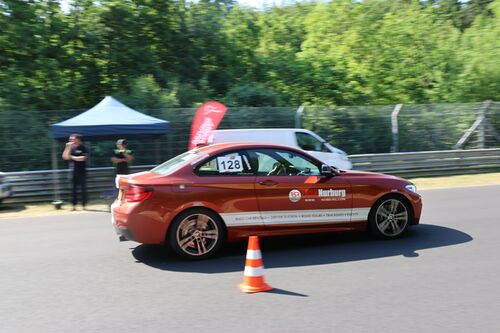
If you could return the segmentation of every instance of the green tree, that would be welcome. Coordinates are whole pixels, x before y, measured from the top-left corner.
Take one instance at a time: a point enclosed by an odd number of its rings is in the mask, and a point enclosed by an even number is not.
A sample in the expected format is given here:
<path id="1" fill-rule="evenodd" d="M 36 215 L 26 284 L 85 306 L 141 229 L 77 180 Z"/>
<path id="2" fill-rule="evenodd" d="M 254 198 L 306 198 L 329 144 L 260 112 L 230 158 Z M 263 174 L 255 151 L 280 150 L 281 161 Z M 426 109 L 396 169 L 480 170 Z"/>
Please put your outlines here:
<path id="1" fill-rule="evenodd" d="M 304 73 L 308 75 L 310 70 L 309 63 L 298 58 L 298 54 L 302 49 L 302 43 L 306 36 L 306 24 L 303 18 L 314 8 L 313 4 L 299 4 L 280 7 L 273 7 L 259 17 L 259 44 L 257 50 L 257 56 L 261 74 L 256 77 L 258 81 L 263 82 L 273 90 L 281 93 L 282 96 L 291 103 L 301 103 L 310 99 L 307 87 L 310 84 L 315 83 L 314 79 L 307 78 L 305 79 L 301 77 Z"/>
<path id="2" fill-rule="evenodd" d="M 325 76 L 331 76 L 330 82 L 334 81 L 338 82 L 337 87 L 331 85 L 315 102 L 323 104 L 333 101 L 338 104 L 367 104 L 414 103 L 448 99 L 447 81 L 457 72 L 455 48 L 459 40 L 459 32 L 446 22 L 434 20 L 432 10 L 422 6 L 418 3 L 405 1 L 383 2 L 373 0 L 360 3 L 353 3 L 349 1 L 337 1 L 327 5 L 318 5 L 315 11 L 308 16 L 308 34 L 300 57 L 312 63 L 317 77 L 323 77 L 324 82 L 329 82 Z"/>
<path id="3" fill-rule="evenodd" d="M 184 69 L 194 85 L 206 81 L 215 94 L 214 98 L 219 98 L 223 96 L 231 84 L 231 78 L 225 66 L 228 60 L 231 55 L 226 48 L 226 38 L 223 32 L 223 21 L 227 16 L 233 5 L 233 1 L 220 1 L 201 0 L 201 1 L 190 4 L 189 11 L 186 20 L 187 34 L 186 38 L 192 43 L 192 48 L 190 54 L 196 61 L 192 63 L 192 67 Z"/>
<path id="4" fill-rule="evenodd" d="M 460 101 L 479 101 L 489 99 L 496 100 L 500 100 L 500 5 L 500 1 L 494 1 L 488 8 L 492 14 L 487 14 L 478 16 L 470 28 L 465 31 L 461 47 L 462 51 L 460 54 L 464 68 L 458 80 L 455 98 Z"/>
<path id="5" fill-rule="evenodd" d="M 65 56 L 62 47 L 64 42 L 62 38 L 66 28 L 65 18 L 60 10 L 59 3 L 53 0 L 33 1 L 17 1 L 5 0 L 0 3 L 0 28 L 2 32 L 0 40 L 0 94 L 12 108 L 23 109 L 48 109 L 56 105 L 65 106 L 65 89 L 67 85 L 66 76 L 60 65 L 59 58 Z"/>
<path id="6" fill-rule="evenodd" d="M 178 107 L 178 101 L 174 93 L 160 88 L 152 75 L 146 75 L 132 80 L 130 86 L 128 93 L 119 92 L 115 95 L 118 99 L 131 107 L 138 109 L 156 109 Z"/>
<path id="7" fill-rule="evenodd" d="M 278 106 L 282 104 L 279 94 L 272 91 L 264 85 L 259 83 L 248 84 L 236 85 L 231 88 L 225 97 L 224 102 L 229 106 L 239 107 L 244 106 L 250 106 L 254 107 L 265 106 Z"/>
<path id="8" fill-rule="evenodd" d="M 223 21 L 222 31 L 226 44 L 225 48 L 227 55 L 226 59 L 227 63 L 226 71 L 230 80 L 229 85 L 230 90 L 232 85 L 243 84 L 247 82 L 257 81 L 263 78 L 261 67 L 258 59 L 256 53 L 259 44 L 260 28 L 258 24 L 259 14 L 251 9 L 236 6 L 230 10 L 227 16 Z"/>

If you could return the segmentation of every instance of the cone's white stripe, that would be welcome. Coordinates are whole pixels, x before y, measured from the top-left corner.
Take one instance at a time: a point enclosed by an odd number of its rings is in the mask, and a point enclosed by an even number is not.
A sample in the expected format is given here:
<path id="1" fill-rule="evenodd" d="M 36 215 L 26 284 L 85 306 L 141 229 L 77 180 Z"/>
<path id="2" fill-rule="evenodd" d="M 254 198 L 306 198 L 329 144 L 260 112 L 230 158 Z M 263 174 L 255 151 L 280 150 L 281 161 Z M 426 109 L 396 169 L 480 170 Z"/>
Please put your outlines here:
<path id="1" fill-rule="evenodd" d="M 263 276 L 264 274 L 264 268 L 263 266 L 257 267 L 245 266 L 244 272 L 244 276 L 254 277 Z"/>
<path id="2" fill-rule="evenodd" d="M 260 250 L 252 250 L 248 249 L 247 251 L 246 258 L 249 259 L 260 259 L 262 258 Z"/>
<path id="3" fill-rule="evenodd" d="M 341 209 L 298 210 L 274 211 L 261 211 L 230 213 L 225 213 L 221 214 L 227 226 L 241 226 L 264 225 L 289 224 L 318 223 L 331 223 L 363 221 L 367 221 L 370 208 L 366 206 L 365 208 Z"/>

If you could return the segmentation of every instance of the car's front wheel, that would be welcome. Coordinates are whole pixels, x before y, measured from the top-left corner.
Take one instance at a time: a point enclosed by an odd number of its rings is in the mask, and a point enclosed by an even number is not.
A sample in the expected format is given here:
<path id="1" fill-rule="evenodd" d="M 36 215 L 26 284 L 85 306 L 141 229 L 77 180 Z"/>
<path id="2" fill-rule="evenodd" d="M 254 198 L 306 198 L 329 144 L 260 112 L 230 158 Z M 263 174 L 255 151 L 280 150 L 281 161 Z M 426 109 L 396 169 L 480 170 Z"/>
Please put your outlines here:
<path id="1" fill-rule="evenodd" d="M 392 195 L 383 198 L 376 203 L 370 211 L 369 220 L 369 226 L 372 233 L 378 237 L 388 239 L 396 238 L 402 235 L 409 225 L 412 218 L 412 211 L 408 204 L 399 196 Z"/>
<path id="2" fill-rule="evenodd" d="M 194 208 L 179 214 L 173 221 L 168 234 L 168 243 L 175 252 L 181 256 L 188 259 L 202 259 L 213 255 L 219 249 L 223 242 L 225 235 L 225 231 L 223 223 L 218 215 L 209 210 L 201 208 Z"/>

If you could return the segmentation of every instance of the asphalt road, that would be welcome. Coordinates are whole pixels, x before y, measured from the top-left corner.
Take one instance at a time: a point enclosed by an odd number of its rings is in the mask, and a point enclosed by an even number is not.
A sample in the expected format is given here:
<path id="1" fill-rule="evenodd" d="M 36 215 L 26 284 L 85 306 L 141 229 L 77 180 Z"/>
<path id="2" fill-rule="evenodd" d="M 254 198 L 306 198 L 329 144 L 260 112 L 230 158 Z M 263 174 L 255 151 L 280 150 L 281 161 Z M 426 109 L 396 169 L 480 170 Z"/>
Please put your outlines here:
<path id="1" fill-rule="evenodd" d="M 423 191 L 424 209 L 421 225 L 411 228 L 407 237 L 393 241 L 374 240 L 363 234 L 327 235 L 261 240 L 267 282 L 275 288 L 271 293 L 243 294 L 235 286 L 242 281 L 246 243 L 228 245 L 217 258 L 200 262 L 183 262 L 159 247 L 142 245 L 132 242 L 118 242 L 110 224 L 108 213 L 86 212 L 62 216 L 0 219 L 0 332 L 258 332 L 499 332 L 500 325 L 500 185 Z"/>

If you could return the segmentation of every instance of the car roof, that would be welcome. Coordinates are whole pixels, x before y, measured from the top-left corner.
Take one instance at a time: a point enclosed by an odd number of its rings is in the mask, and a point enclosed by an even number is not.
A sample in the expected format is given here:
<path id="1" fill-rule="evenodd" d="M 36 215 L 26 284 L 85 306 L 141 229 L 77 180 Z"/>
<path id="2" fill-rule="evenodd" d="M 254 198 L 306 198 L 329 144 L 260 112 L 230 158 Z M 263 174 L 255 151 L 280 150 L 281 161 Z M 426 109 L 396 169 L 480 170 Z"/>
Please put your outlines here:
<path id="1" fill-rule="evenodd" d="M 228 142 L 226 143 L 222 143 L 214 144 L 198 148 L 197 147 L 197 151 L 209 154 L 216 153 L 231 149 L 255 149 L 262 148 L 267 149 L 265 148 L 276 149 L 285 149 L 294 151 L 309 155 L 303 151 L 290 146 L 260 142 Z"/>
<path id="2" fill-rule="evenodd" d="M 305 155 L 309 158 L 319 163 L 323 163 L 319 159 L 300 149 L 293 147 L 285 145 L 275 144 L 260 142 L 229 142 L 225 143 L 219 143 L 201 147 L 196 149 L 196 151 L 210 155 L 214 155 L 225 151 L 243 149 L 284 149 L 292 151 L 300 154 Z"/>

